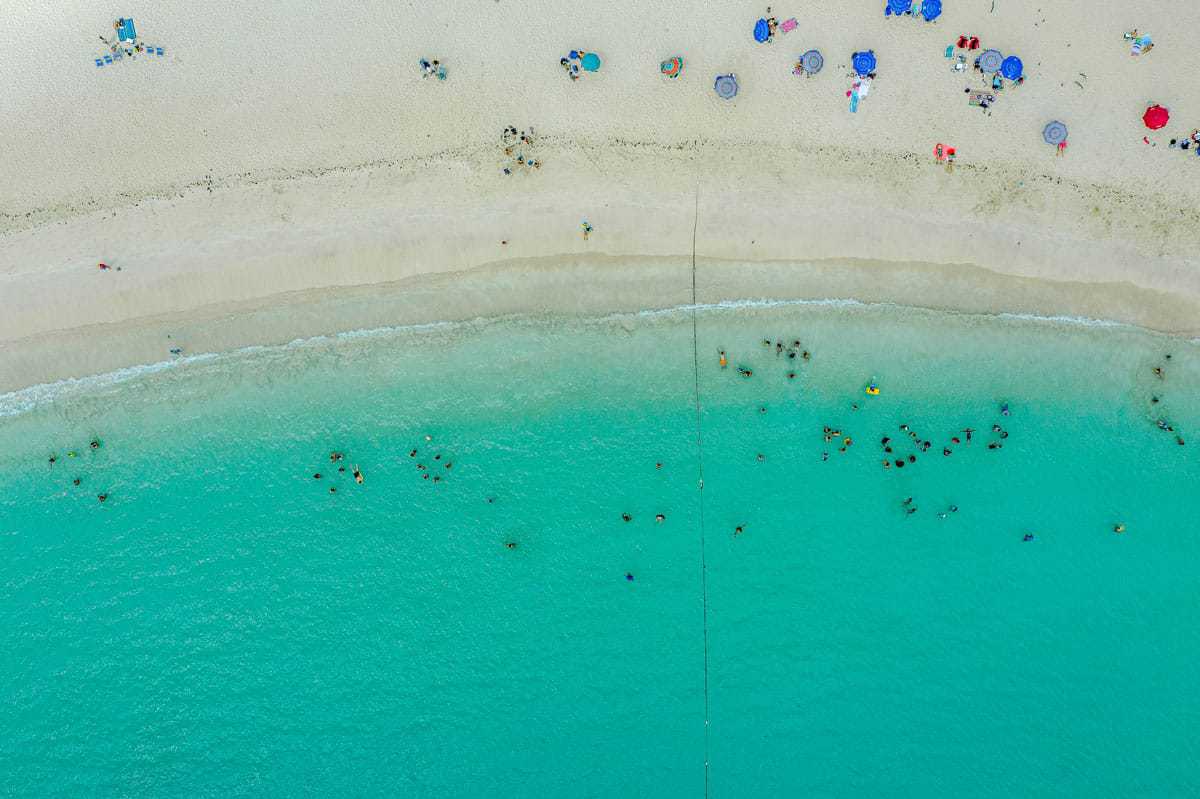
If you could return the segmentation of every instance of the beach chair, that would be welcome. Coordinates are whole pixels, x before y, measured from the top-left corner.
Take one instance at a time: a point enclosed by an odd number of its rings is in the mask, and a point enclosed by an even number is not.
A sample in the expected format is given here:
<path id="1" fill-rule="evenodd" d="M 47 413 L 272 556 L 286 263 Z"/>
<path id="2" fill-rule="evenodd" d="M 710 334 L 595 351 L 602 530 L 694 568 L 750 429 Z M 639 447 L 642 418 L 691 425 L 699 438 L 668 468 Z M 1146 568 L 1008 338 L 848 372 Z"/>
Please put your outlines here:
<path id="1" fill-rule="evenodd" d="M 110 55 L 106 55 L 105 54 L 104 59 L 105 64 L 112 64 L 113 62 L 113 57 Z"/>
<path id="2" fill-rule="evenodd" d="M 132 41 L 136 39 L 136 33 L 132 18 L 125 18 L 122 25 L 117 29 L 119 41 Z"/>
<path id="3" fill-rule="evenodd" d="M 103 62 L 102 58 L 95 58 L 95 64 L 97 68 L 100 68 L 104 66 L 104 62 Z"/>

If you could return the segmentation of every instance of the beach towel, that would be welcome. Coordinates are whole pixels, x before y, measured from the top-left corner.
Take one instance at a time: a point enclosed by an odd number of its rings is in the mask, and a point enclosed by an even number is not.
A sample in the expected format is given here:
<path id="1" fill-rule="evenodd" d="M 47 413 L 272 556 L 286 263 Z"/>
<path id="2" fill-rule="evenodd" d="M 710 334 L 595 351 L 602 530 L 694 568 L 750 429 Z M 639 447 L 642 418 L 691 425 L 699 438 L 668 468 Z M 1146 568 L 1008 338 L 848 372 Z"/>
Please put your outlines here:
<path id="1" fill-rule="evenodd" d="M 863 99 L 868 95 L 872 81 L 868 78 L 864 78 L 856 84 L 855 88 L 858 98 Z"/>
<path id="2" fill-rule="evenodd" d="M 781 24 L 780 29 L 783 33 L 787 33 L 794 29 L 799 25 L 795 18 L 790 18 Z"/>
<path id="3" fill-rule="evenodd" d="M 1152 43 L 1151 36 L 1143 36 L 1133 40 L 1131 51 L 1131 55 L 1140 55 L 1146 47 Z"/>

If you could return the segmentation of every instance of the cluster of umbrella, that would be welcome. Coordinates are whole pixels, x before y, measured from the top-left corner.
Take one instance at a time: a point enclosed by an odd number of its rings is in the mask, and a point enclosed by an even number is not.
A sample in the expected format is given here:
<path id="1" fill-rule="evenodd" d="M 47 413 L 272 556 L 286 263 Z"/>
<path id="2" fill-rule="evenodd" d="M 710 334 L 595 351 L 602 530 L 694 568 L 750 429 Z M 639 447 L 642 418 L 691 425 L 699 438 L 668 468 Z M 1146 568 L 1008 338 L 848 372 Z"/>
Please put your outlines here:
<path id="1" fill-rule="evenodd" d="M 682 57 L 674 56 L 660 63 L 660 70 L 663 75 L 672 78 L 677 78 L 681 73 L 683 66 L 683 61 Z"/>
<path id="2" fill-rule="evenodd" d="M 1158 104 L 1155 104 L 1147 108 L 1142 118 L 1145 125 L 1148 129 L 1157 130 L 1165 126 L 1169 120 L 1169 113 L 1168 109 Z"/>
<path id="3" fill-rule="evenodd" d="M 885 9 L 885 16 L 918 15 L 928 22 L 932 22 L 942 14 L 942 0 L 922 0 L 917 10 L 913 9 L 914 4 L 913 0 L 888 0 Z"/>
<path id="4" fill-rule="evenodd" d="M 1000 51 L 993 49 L 989 49 L 982 52 L 976 61 L 982 72 L 989 74 L 999 72 L 1004 78 L 1015 81 L 1023 75 L 1023 64 L 1020 58 L 1014 55 L 1004 57 Z"/>

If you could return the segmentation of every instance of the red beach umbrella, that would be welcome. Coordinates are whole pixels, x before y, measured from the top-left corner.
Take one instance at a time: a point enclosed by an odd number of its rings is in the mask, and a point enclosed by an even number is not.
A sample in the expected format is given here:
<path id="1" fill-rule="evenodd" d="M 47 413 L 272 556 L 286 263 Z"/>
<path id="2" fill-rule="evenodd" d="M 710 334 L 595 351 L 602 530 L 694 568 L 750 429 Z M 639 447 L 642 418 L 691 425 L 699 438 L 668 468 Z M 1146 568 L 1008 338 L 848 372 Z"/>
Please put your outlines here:
<path id="1" fill-rule="evenodd" d="M 1169 120 L 1169 113 L 1168 109 L 1156 104 L 1147 109 L 1143 116 L 1143 121 L 1147 128 L 1154 130 L 1160 129 L 1166 125 Z"/>

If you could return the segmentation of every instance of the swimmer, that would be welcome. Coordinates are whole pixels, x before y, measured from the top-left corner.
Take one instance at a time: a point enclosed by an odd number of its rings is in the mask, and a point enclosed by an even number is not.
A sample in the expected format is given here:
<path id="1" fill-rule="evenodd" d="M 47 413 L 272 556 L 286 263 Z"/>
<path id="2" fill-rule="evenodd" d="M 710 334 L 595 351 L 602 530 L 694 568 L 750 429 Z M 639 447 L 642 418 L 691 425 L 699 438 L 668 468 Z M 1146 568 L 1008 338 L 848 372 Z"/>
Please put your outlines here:
<path id="1" fill-rule="evenodd" d="M 1125 532 L 1126 528 L 1123 523 L 1118 523 L 1113 527 L 1114 532 L 1118 534 Z"/>
<path id="2" fill-rule="evenodd" d="M 719 350 L 719 364 L 721 368 L 727 368 L 727 358 L 726 354 L 724 350 Z"/>
<path id="3" fill-rule="evenodd" d="M 495 497 L 489 497 L 485 501 L 489 504 L 494 504 L 495 501 Z"/>
<path id="4" fill-rule="evenodd" d="M 759 406 L 758 410 L 760 414 L 764 414 L 768 411 L 767 410 L 764 406 Z"/>
<path id="5" fill-rule="evenodd" d="M 964 428 L 961 432 L 965 433 L 966 442 L 970 444 L 972 435 L 975 430 L 971 428 Z"/>
<path id="6" fill-rule="evenodd" d="M 758 453 L 756 456 L 757 462 L 761 462 L 765 461 L 765 457 L 762 453 Z"/>
<path id="7" fill-rule="evenodd" d="M 337 469 L 339 473 L 344 473 L 346 470 L 345 466 L 341 466 Z"/>
<path id="8" fill-rule="evenodd" d="M 1186 444 L 1185 443 L 1184 439 L 1180 436 L 1176 436 L 1176 441 L 1177 445 L 1183 446 Z"/>
<path id="9" fill-rule="evenodd" d="M 897 468 L 903 468 L 905 464 L 904 460 L 900 459 L 898 459 L 894 461 L 894 463 Z"/>
<path id="10" fill-rule="evenodd" d="M 908 457 L 908 462 L 911 463 L 915 463 L 917 459 L 915 454 L 910 454 Z"/>
<path id="11" fill-rule="evenodd" d="M 632 521 L 632 516 L 627 513 L 622 513 L 621 516 L 622 520 L 627 523 Z"/>
<path id="12" fill-rule="evenodd" d="M 49 463 L 52 467 L 57 460 L 57 456 L 53 455 L 52 455 L 50 456 L 49 457 Z"/>
<path id="13" fill-rule="evenodd" d="M 1001 432 L 1002 429 L 1000 425 L 996 424 L 994 424 L 992 428 L 993 433 L 994 432 Z"/>
<path id="14" fill-rule="evenodd" d="M 902 423 L 899 427 L 900 431 L 908 432 L 910 429 L 908 425 L 904 423 Z"/>
<path id="15" fill-rule="evenodd" d="M 436 460 L 440 460 L 441 458 L 441 454 L 439 453 L 440 454 L 436 454 L 434 458 Z"/>
<path id="16" fill-rule="evenodd" d="M 1001 404 L 1000 411 L 1002 416 L 1010 416 L 1009 403 L 1005 402 Z"/>
<path id="17" fill-rule="evenodd" d="M 321 473 L 318 472 L 313 474 L 313 479 L 320 480 L 322 477 Z"/>
<path id="18" fill-rule="evenodd" d="M 885 452 L 889 454 L 893 453 L 893 448 L 887 445 L 884 449 Z"/>
<path id="19" fill-rule="evenodd" d="M 657 469 L 661 469 L 663 466 L 664 465 L 660 462 L 656 462 L 655 468 Z"/>
<path id="20" fill-rule="evenodd" d="M 409 458 L 414 457 L 417 453 L 417 449 L 412 449 L 411 451 L 410 449 Z"/>
<path id="21" fill-rule="evenodd" d="M 78 456 L 78 453 L 72 450 L 73 451 L 68 451 L 67 456 L 70 458 L 74 458 Z"/>
<path id="22" fill-rule="evenodd" d="M 73 479 L 73 485 L 78 487 L 81 483 L 81 478 L 77 477 Z"/>
<path id="23" fill-rule="evenodd" d="M 89 444 L 90 448 L 94 450 L 100 448 L 101 445 L 98 439 L 92 439 Z"/>
<path id="24" fill-rule="evenodd" d="M 446 470 L 447 469 L 451 469 L 453 465 L 453 462 L 448 461 L 445 465 Z"/>
<path id="25" fill-rule="evenodd" d="M 891 468 L 891 464 L 892 465 L 890 461 L 886 459 L 882 460 L 883 468 L 887 469 Z"/>
<path id="26" fill-rule="evenodd" d="M 776 342 L 775 346 L 776 348 L 776 353 L 777 357 L 782 353 L 783 349 L 781 342 Z"/>
<path id="27" fill-rule="evenodd" d="M 802 359 L 806 361 L 810 360 L 810 355 L 809 351 L 805 350 L 804 350 L 801 355 Z"/>
<path id="28" fill-rule="evenodd" d="M 1160 400 L 1158 396 L 1152 396 L 1151 399 L 1151 404 L 1157 404 Z"/>
<path id="29" fill-rule="evenodd" d="M 902 501 L 902 506 L 906 506 L 910 505 L 913 501 L 913 497 L 909 496 L 911 497 L 909 497 Z"/>
<path id="30" fill-rule="evenodd" d="M 342 453 L 338 452 L 332 452 L 330 455 L 330 462 L 336 462 L 341 461 L 343 457 Z"/>
<path id="31" fill-rule="evenodd" d="M 956 445 L 961 443 L 959 438 L 957 437 L 952 437 L 951 442 Z"/>
<path id="32" fill-rule="evenodd" d="M 943 455 L 945 456 L 949 456 L 953 453 L 952 452 L 949 448 L 943 448 Z"/>
<path id="33" fill-rule="evenodd" d="M 1157 366 L 1153 368 L 1153 373 L 1160 379 L 1164 379 L 1165 375 L 1163 369 Z"/>
<path id="34" fill-rule="evenodd" d="M 742 534 L 744 530 L 743 526 L 740 526 L 740 525 L 735 528 L 734 535 L 735 536 Z"/>
<path id="35" fill-rule="evenodd" d="M 1023 537 L 1023 542 L 1028 542 L 1034 540 L 1034 536 L 1030 533 L 1026 533 Z"/>
<path id="36" fill-rule="evenodd" d="M 958 506 L 954 505 L 951 505 L 949 509 L 950 513 L 954 513 L 958 512 Z"/>
<path id="37" fill-rule="evenodd" d="M 433 476 L 433 482 L 436 483 L 440 482 L 442 478 L 438 475 Z"/>
<path id="38" fill-rule="evenodd" d="M 881 446 L 882 446 L 886 447 L 889 443 L 891 439 L 889 437 L 885 436 L 881 438 Z"/>
<path id="39" fill-rule="evenodd" d="M 427 434 L 424 438 L 426 442 L 430 442 L 432 440 L 432 436 Z"/>
<path id="40" fill-rule="evenodd" d="M 827 451 L 822 453 L 822 459 L 823 461 L 827 461 L 829 456 L 829 454 Z"/>
<path id="41" fill-rule="evenodd" d="M 423 464 L 419 463 L 415 465 L 418 470 L 425 470 L 426 468 Z"/>
<path id="42" fill-rule="evenodd" d="M 357 465 L 354 465 L 352 473 L 356 483 L 360 485 L 364 483 L 364 479 L 362 474 Z"/>
<path id="43" fill-rule="evenodd" d="M 336 493 L 336 487 L 331 486 L 329 489 L 329 493 L 333 494 Z"/>
<path id="44" fill-rule="evenodd" d="M 1157 427 L 1162 430 L 1167 430 L 1168 426 L 1164 419 L 1158 419 L 1156 422 Z"/>
<path id="45" fill-rule="evenodd" d="M 772 343 L 770 339 L 763 339 L 763 345 L 769 347 L 770 347 Z"/>
<path id="46" fill-rule="evenodd" d="M 1003 446 L 998 442 L 990 442 L 987 446 L 988 450 L 993 450 L 1001 448 Z"/>
<path id="47" fill-rule="evenodd" d="M 428 473 L 427 472 L 422 474 L 422 479 L 428 480 L 430 477 Z"/>
<path id="48" fill-rule="evenodd" d="M 627 572 L 624 578 L 628 581 L 633 581 L 634 577 L 632 573 L 628 572 Z"/>
<path id="49" fill-rule="evenodd" d="M 852 438 L 848 436 L 843 439 L 843 442 L 844 446 L 848 447 L 852 445 Z"/>
<path id="50" fill-rule="evenodd" d="M 107 500 L 108 496 L 106 493 L 102 493 L 97 496 L 99 502 L 103 503 Z"/>
<path id="51" fill-rule="evenodd" d="M 660 514 L 656 514 L 656 522 L 660 523 L 664 522 L 666 518 L 664 514 L 658 513 Z"/>
<path id="52" fill-rule="evenodd" d="M 795 372 L 788 372 L 787 374 L 787 378 L 789 379 L 793 379 L 797 376 Z"/>
<path id="53" fill-rule="evenodd" d="M 1009 433 L 1006 431 L 1001 430 L 1003 431 L 1000 431 L 1000 438 L 1005 440 L 1008 436 L 1009 438 Z"/>
<path id="54" fill-rule="evenodd" d="M 907 509 L 907 515 L 911 515 L 917 512 L 918 508 L 916 506 L 912 506 Z"/>
<path id="55" fill-rule="evenodd" d="M 513 541 L 505 542 L 505 547 L 510 550 L 517 548 L 517 542 Z"/>
<path id="56" fill-rule="evenodd" d="M 948 515 L 947 512 L 939 512 L 938 516 L 940 520 L 941 519 L 946 519 Z"/>
<path id="57" fill-rule="evenodd" d="M 737 370 L 740 375 L 746 378 L 752 377 L 753 371 L 742 366 L 738 366 Z"/>
<path id="58" fill-rule="evenodd" d="M 797 353 L 793 352 L 789 352 L 788 354 L 788 358 L 791 359 L 795 359 Z"/>

